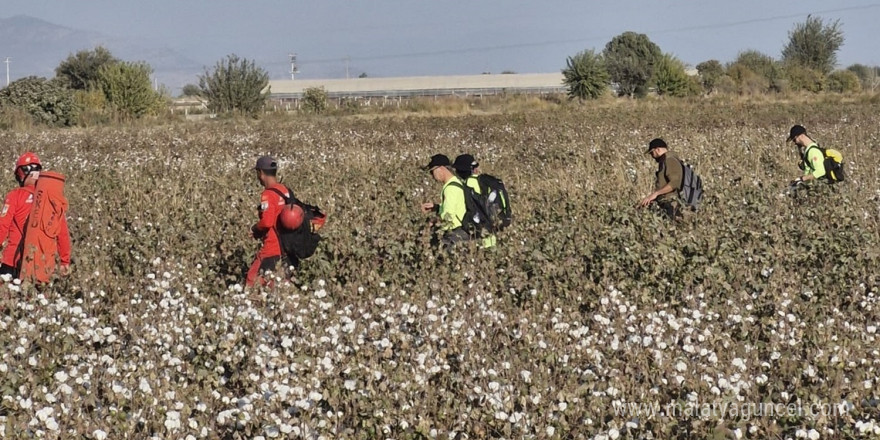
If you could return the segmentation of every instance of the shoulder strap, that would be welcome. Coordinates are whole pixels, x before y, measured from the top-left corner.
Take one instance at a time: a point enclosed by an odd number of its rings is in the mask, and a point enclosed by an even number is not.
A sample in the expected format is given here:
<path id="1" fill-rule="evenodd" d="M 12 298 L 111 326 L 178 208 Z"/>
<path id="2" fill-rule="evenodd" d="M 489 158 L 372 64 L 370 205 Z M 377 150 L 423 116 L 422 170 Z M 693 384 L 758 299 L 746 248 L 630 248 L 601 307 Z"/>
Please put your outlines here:
<path id="1" fill-rule="evenodd" d="M 811 170 L 815 171 L 815 169 L 812 164 L 812 163 L 809 159 L 809 153 L 810 149 L 815 148 L 819 150 L 822 154 L 824 159 L 824 150 L 817 144 L 812 144 L 806 148 L 804 152 L 802 160 Z"/>
<path id="2" fill-rule="evenodd" d="M 278 189 L 274 187 L 268 188 L 269 190 L 274 192 L 280 196 L 285 202 L 286 205 L 292 202 L 299 204 L 299 199 L 298 201 L 291 190 L 285 186 L 285 188 L 290 195 L 289 197 L 282 192 Z"/>

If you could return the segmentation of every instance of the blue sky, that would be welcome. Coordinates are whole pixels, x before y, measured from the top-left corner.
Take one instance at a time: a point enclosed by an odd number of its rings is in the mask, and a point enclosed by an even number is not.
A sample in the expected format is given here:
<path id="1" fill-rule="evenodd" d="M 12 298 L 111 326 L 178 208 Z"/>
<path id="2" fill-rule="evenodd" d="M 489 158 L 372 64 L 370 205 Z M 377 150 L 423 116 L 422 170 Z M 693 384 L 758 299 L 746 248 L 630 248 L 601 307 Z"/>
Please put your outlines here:
<path id="1" fill-rule="evenodd" d="M 847 40 L 837 56 L 842 67 L 857 62 L 880 66 L 880 51 L 876 46 L 876 24 L 880 18 L 880 0 L 794 1 L 746 0 L 721 2 L 704 0 L 657 1 L 616 0 L 588 1 L 452 0 L 442 1 L 392 0 L 350 1 L 334 0 L 306 1 L 259 0 L 159 0 L 141 1 L 117 0 L 3 0 L 0 18 L 24 14 L 72 28 L 97 31 L 107 35 L 140 38 L 169 47 L 207 66 L 231 53 L 257 61 L 274 79 L 288 77 L 288 52 L 297 52 L 301 78 L 337 78 L 349 75 L 391 76 L 496 73 L 506 70 L 524 73 L 557 72 L 565 65 L 565 58 L 587 48 L 600 50 L 610 38 L 627 30 L 645 33 L 666 52 L 671 52 L 690 65 L 712 58 L 730 62 L 742 50 L 755 49 L 778 58 L 790 29 L 811 13 L 827 20 L 840 20 Z"/>

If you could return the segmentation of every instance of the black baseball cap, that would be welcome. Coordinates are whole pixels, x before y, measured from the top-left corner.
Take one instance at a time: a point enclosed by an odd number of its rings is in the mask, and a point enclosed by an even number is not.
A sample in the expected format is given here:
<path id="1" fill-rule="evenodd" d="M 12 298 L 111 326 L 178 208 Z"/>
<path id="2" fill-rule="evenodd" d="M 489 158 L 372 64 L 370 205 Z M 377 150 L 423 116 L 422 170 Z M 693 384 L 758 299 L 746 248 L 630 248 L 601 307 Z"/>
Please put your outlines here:
<path id="1" fill-rule="evenodd" d="M 451 166 L 451 162 L 447 156 L 440 154 L 436 154 L 431 157 L 430 162 L 423 168 L 426 170 L 431 170 L 438 167 L 443 166 Z"/>
<path id="2" fill-rule="evenodd" d="M 478 163 L 475 159 L 471 154 L 463 154 L 456 157 L 453 163 L 453 168 L 459 171 L 464 171 L 471 172 L 480 165 Z"/>
<path id="3" fill-rule="evenodd" d="M 787 137 L 787 141 L 792 141 L 798 136 L 804 134 L 806 134 L 806 128 L 800 125 L 794 125 L 790 130 L 790 134 L 788 138 Z"/>
<path id="4" fill-rule="evenodd" d="M 657 148 L 668 148 L 667 145 L 663 139 L 659 138 L 655 138 L 649 142 L 648 150 L 645 152 L 646 154 Z"/>
<path id="5" fill-rule="evenodd" d="M 259 170 L 277 170 L 277 163 L 272 157 L 268 156 L 262 156 L 256 160 L 256 164 L 254 169 Z"/>

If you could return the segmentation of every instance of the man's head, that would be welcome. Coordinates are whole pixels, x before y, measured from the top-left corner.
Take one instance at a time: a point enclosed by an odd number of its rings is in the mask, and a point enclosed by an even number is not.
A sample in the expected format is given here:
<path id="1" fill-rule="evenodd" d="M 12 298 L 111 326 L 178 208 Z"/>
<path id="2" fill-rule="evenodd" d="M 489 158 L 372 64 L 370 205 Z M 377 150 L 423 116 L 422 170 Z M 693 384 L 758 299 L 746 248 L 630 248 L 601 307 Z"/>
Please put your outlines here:
<path id="1" fill-rule="evenodd" d="M 798 125 L 794 125 L 790 130 L 789 138 L 788 136 L 787 141 L 790 142 L 794 142 L 799 146 L 804 146 L 810 140 L 807 134 L 805 127 Z"/>
<path id="2" fill-rule="evenodd" d="M 267 186 L 275 181 L 277 173 L 277 163 L 271 156 L 261 156 L 256 162 L 254 169 L 259 181 L 263 186 Z"/>
<path id="3" fill-rule="evenodd" d="M 475 173 L 476 169 L 480 166 L 472 155 L 468 154 L 463 154 L 456 157 L 452 165 L 458 175 L 463 178 L 466 178 Z"/>
<path id="4" fill-rule="evenodd" d="M 36 154 L 31 152 L 26 152 L 17 159 L 15 166 L 15 176 L 20 186 L 30 185 L 34 185 L 39 177 L 39 174 L 42 168 L 40 160 Z"/>
<path id="5" fill-rule="evenodd" d="M 649 142 L 648 151 L 647 149 L 646 154 L 650 154 L 654 159 L 658 159 L 667 153 L 668 148 L 664 140 L 660 138 L 655 138 Z"/>
<path id="6" fill-rule="evenodd" d="M 451 169 L 451 162 L 447 156 L 441 154 L 437 154 L 432 156 L 428 164 L 423 168 L 431 174 L 434 179 L 442 183 L 444 183 L 450 179 L 453 175 Z"/>

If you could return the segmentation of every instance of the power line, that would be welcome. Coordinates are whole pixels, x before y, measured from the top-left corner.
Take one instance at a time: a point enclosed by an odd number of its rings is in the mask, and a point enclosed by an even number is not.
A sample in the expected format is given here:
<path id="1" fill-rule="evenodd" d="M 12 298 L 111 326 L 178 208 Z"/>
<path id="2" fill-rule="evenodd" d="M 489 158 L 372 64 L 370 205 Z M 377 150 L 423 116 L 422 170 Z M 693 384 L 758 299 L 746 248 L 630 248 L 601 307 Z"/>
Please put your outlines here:
<path id="1" fill-rule="evenodd" d="M 366 61 L 383 60 L 457 54 L 486 52 L 491 51 L 515 49 L 590 42 L 606 38 L 606 36 L 594 36 L 596 37 L 584 38 L 542 41 L 538 42 L 488 46 L 457 49 L 448 49 L 424 52 L 415 52 L 373 56 L 347 57 L 304 60 L 299 64 L 312 64 L 335 63 L 342 61 Z M 664 29 L 643 32 L 650 35 L 664 34 L 700 30 L 726 28 L 749 24 L 767 22 L 801 17 L 805 15 L 814 15 L 848 11 L 870 9 L 880 7 L 880 3 L 866 5 L 837 8 L 804 13 L 782 15 L 731 22 Z"/>

